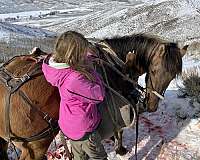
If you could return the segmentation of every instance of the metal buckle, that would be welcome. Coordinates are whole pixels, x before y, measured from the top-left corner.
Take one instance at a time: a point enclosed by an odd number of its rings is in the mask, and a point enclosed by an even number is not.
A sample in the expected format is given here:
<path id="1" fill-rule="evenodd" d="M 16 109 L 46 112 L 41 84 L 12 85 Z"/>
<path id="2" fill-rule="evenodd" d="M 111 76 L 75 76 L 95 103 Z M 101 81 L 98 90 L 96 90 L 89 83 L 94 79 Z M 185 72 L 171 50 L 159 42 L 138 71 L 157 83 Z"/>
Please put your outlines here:
<path id="1" fill-rule="evenodd" d="M 47 114 L 45 114 L 44 118 L 43 116 L 44 120 L 46 120 L 50 125 L 52 121 L 52 118 Z"/>
<path id="2" fill-rule="evenodd" d="M 28 74 L 24 74 L 23 77 L 20 78 L 22 82 L 24 82 L 29 79 L 30 79 L 30 76 Z"/>

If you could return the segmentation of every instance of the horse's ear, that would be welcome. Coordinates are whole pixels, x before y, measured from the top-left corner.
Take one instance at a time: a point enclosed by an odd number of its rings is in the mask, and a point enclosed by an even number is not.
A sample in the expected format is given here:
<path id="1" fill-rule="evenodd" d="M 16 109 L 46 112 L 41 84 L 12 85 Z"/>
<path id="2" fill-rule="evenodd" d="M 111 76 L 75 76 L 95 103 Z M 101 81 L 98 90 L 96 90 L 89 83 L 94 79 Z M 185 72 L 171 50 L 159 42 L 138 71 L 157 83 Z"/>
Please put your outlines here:
<path id="1" fill-rule="evenodd" d="M 165 53 L 165 45 L 163 44 L 161 44 L 158 49 L 159 54 L 160 52 L 159 56 L 162 57 Z"/>
<path id="2" fill-rule="evenodd" d="M 129 53 L 126 55 L 126 60 L 125 65 L 128 67 L 132 67 L 133 64 L 135 60 L 136 56 L 137 55 L 133 52 L 135 51 L 131 52 L 127 52 Z"/>
<path id="3" fill-rule="evenodd" d="M 183 57 L 186 53 L 187 49 L 189 45 L 185 45 L 182 49 L 180 49 L 181 56 Z"/>
<path id="4" fill-rule="evenodd" d="M 43 51 L 39 48 L 38 47 L 34 47 L 30 53 L 30 54 L 35 56 L 46 55 L 47 53 Z"/>

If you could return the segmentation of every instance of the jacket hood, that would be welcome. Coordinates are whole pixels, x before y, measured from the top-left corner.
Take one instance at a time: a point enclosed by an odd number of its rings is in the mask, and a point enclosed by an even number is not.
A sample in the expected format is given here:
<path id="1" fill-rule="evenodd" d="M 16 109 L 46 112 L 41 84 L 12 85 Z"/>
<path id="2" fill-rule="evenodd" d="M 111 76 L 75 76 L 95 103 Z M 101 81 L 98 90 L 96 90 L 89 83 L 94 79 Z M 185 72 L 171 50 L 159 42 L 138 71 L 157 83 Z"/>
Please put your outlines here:
<path id="1" fill-rule="evenodd" d="M 53 57 L 50 57 L 48 61 L 49 66 L 50 66 L 57 69 L 63 69 L 71 67 L 67 64 L 65 63 L 58 63 L 54 61 Z"/>

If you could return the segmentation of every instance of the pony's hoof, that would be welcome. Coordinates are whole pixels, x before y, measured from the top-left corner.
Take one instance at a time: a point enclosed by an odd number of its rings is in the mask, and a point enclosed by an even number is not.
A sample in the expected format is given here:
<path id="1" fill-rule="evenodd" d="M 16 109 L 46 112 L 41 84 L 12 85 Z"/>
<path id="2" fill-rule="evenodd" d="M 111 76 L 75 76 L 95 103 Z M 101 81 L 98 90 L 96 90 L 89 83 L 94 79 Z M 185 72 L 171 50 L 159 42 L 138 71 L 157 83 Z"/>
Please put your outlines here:
<path id="1" fill-rule="evenodd" d="M 122 146 L 122 147 L 115 149 L 117 155 L 118 154 L 122 156 L 124 155 L 129 151 L 124 147 Z"/>

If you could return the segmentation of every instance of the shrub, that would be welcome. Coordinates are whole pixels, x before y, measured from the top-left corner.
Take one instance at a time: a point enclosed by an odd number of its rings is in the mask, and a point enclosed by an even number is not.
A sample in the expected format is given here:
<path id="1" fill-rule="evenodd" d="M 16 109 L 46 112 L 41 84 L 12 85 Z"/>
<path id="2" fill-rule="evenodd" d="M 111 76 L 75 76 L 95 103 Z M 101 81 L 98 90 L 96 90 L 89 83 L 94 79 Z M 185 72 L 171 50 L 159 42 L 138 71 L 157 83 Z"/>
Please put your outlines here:
<path id="1" fill-rule="evenodd" d="M 196 67 L 194 68 L 193 68 L 184 72 L 183 72 L 182 76 L 183 82 L 183 87 L 180 87 L 180 90 L 188 96 L 192 98 L 193 99 L 195 99 L 199 104 L 200 102 L 200 77 L 199 70 L 200 72 L 200 67 Z"/>

